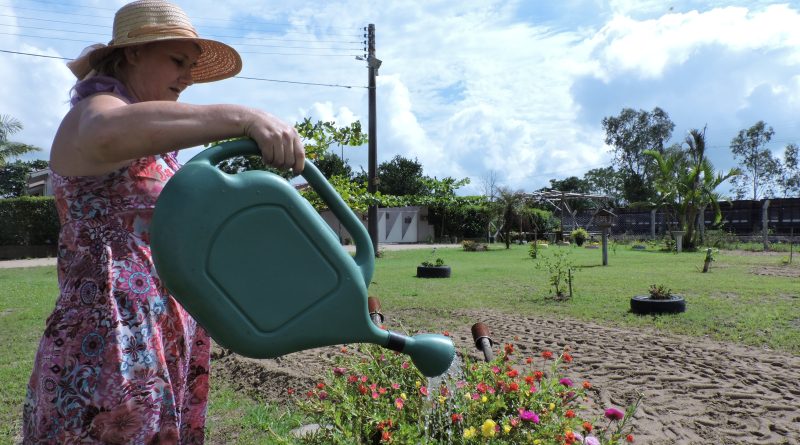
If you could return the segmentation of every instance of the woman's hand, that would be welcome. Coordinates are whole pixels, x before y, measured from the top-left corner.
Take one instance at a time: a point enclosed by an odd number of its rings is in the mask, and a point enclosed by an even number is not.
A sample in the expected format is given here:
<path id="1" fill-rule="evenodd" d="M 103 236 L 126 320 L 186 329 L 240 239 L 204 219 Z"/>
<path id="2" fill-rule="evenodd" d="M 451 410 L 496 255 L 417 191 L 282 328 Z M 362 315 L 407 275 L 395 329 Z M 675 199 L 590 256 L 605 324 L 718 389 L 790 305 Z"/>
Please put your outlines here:
<path id="1" fill-rule="evenodd" d="M 299 135 L 294 127 L 282 121 L 271 114 L 258 110 L 252 110 L 253 114 L 246 122 L 244 129 L 244 134 L 256 142 L 261 151 L 263 160 L 267 165 L 279 168 L 291 168 L 294 174 L 300 174 L 304 168 L 305 152 L 304 147 Z"/>

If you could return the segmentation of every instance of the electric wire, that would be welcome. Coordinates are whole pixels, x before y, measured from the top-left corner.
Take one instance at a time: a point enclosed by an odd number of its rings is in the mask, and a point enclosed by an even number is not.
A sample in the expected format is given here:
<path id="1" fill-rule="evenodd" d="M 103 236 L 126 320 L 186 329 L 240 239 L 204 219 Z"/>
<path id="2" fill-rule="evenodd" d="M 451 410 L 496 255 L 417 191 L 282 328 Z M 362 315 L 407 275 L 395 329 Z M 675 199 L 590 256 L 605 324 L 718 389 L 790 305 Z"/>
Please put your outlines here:
<path id="1" fill-rule="evenodd" d="M 296 81 L 264 78 L 244 76 L 234 76 L 233 78 L 248 80 L 263 81 L 277 83 L 282 83 L 303 85 L 332 87 L 352 89 L 353 88 L 362 88 L 366 89 L 370 88 L 366 86 L 320 83 Z M 65 60 L 69 61 L 74 59 L 62 57 L 46 55 L 0 49 L 0 53 L 4 53 L 29 56 L 45 58 Z"/>

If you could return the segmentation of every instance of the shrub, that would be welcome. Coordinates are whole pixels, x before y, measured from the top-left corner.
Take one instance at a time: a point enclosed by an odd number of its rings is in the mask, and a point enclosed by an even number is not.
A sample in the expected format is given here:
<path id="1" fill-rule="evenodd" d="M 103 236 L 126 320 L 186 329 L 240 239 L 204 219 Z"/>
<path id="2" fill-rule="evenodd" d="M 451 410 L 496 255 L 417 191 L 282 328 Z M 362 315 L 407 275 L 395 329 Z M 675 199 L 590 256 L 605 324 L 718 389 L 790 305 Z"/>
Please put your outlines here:
<path id="1" fill-rule="evenodd" d="M 567 348 L 561 355 L 544 349 L 535 357 L 516 357 L 516 345 L 508 343 L 492 362 L 473 362 L 465 355 L 463 364 L 440 378 L 426 380 L 405 355 L 386 350 L 374 345 L 359 345 L 355 353 L 343 347 L 343 355 L 335 357 L 335 364 L 325 379 L 306 391 L 299 393 L 293 391 L 298 408 L 313 422 L 323 427 L 301 439 L 305 443 L 348 444 L 376 444 L 381 443 L 414 444 L 477 443 L 484 444 L 579 443 L 618 444 L 630 429 L 627 423 L 637 409 L 638 400 L 624 411 L 611 407 L 605 410 L 604 417 L 582 418 L 590 382 L 577 384 L 563 374 L 574 360 Z"/>
<path id="2" fill-rule="evenodd" d="M 667 288 L 663 285 L 656 285 L 654 284 L 650 286 L 649 294 L 651 299 L 658 300 L 664 300 L 672 298 L 671 289 Z"/>
<path id="3" fill-rule="evenodd" d="M 21 197 L 8 199 L 0 199 L 0 245 L 20 246 L 55 244 L 58 239 L 60 225 L 53 197 Z"/>
<path id="4" fill-rule="evenodd" d="M 462 241 L 463 251 L 484 251 L 488 250 L 487 245 L 482 243 L 477 242 L 470 240 L 466 240 Z"/>

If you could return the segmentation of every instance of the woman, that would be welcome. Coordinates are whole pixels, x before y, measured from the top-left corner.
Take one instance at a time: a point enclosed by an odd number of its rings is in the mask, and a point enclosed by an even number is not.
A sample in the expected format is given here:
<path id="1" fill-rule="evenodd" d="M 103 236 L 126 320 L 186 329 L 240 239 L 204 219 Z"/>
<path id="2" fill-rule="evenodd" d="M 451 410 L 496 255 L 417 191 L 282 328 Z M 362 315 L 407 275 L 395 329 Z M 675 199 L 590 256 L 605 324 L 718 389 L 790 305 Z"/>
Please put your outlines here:
<path id="1" fill-rule="evenodd" d="M 267 164 L 300 172 L 304 166 L 304 148 L 294 128 L 266 113 L 235 105 L 194 106 L 176 102 L 181 93 L 194 83 L 225 79 L 241 71 L 241 59 L 234 49 L 219 42 L 199 38 L 182 9 L 161 0 L 139 0 L 122 7 L 115 16 L 112 41 L 107 45 L 94 45 L 68 65 L 79 80 L 73 91 L 72 107 L 63 120 L 53 142 L 50 163 L 57 206 L 62 226 L 59 242 L 58 275 L 60 294 L 39 346 L 24 407 L 23 434 L 25 443 L 108 443 L 112 444 L 167 443 L 203 443 L 208 387 L 210 338 L 161 285 L 150 256 L 148 229 L 156 198 L 167 180 L 179 169 L 174 151 L 231 137 L 248 136 L 256 141 Z"/>

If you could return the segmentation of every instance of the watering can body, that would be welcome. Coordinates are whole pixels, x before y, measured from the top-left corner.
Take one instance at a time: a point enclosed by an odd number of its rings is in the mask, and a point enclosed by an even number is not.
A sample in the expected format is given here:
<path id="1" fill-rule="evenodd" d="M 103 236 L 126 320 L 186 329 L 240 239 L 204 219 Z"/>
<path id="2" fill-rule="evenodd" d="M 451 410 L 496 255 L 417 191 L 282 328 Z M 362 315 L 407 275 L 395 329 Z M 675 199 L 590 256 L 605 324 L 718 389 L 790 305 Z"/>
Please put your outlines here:
<path id="1" fill-rule="evenodd" d="M 307 162 L 302 174 L 351 234 L 356 244 L 355 257 L 344 250 L 335 234 L 311 205 L 283 178 L 265 171 L 248 171 L 233 175 L 221 171 L 215 166 L 221 161 L 240 155 L 260 153 L 252 140 L 236 140 L 210 148 L 195 156 L 169 180 L 158 199 L 151 224 L 151 249 L 156 269 L 163 284 L 219 345 L 247 357 L 268 358 L 315 347 L 356 342 L 370 342 L 408 353 L 421 347 L 427 351 L 416 353 L 422 361 L 437 363 L 419 366 L 425 375 L 438 375 L 445 371 L 455 352 L 450 340 L 424 334 L 409 338 L 380 328 L 371 321 L 367 305 L 367 290 L 374 268 L 373 246 L 364 226 L 312 163 Z"/>

